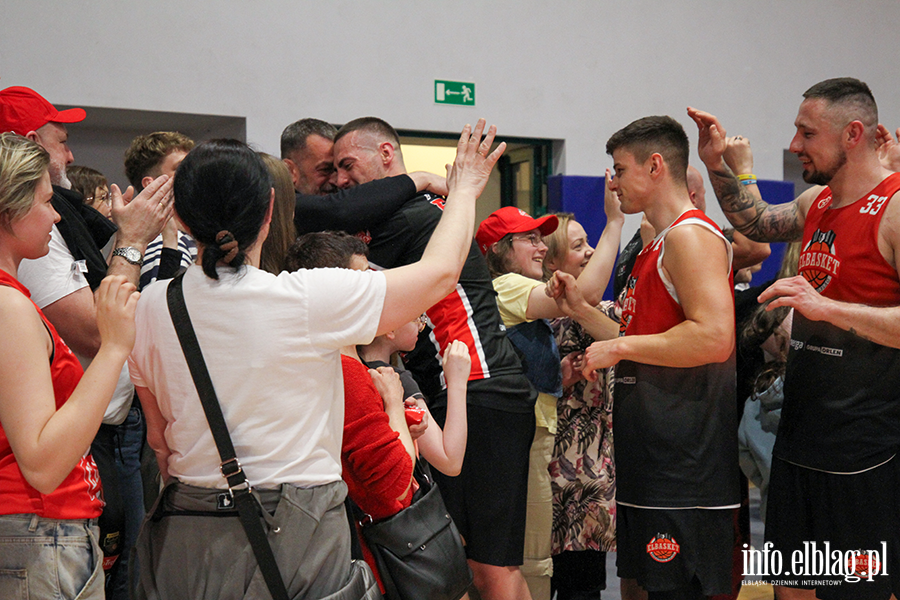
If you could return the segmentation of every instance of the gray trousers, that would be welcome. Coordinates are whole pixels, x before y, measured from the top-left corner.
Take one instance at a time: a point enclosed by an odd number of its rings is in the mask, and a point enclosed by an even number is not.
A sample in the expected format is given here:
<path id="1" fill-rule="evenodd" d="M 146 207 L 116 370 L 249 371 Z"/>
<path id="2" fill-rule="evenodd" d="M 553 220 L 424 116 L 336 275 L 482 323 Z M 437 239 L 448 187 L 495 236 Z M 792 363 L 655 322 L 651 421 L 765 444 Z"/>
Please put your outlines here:
<path id="1" fill-rule="evenodd" d="M 142 526 L 137 545 L 139 572 L 137 598 L 151 600 L 186 598 L 201 600 L 243 600 L 270 599 L 270 595 L 235 510 L 217 510 L 222 491 L 170 482 L 157 501 L 162 503 L 162 518 L 154 521 L 152 510 Z M 342 481 L 306 489 L 285 485 L 279 490 L 259 490 L 259 497 L 265 509 L 274 514 L 268 521 L 268 538 L 290 597 L 296 599 L 348 600 L 380 597 L 371 572 L 362 561 L 351 562 L 349 528 L 343 501 L 346 495 L 346 486 Z"/>

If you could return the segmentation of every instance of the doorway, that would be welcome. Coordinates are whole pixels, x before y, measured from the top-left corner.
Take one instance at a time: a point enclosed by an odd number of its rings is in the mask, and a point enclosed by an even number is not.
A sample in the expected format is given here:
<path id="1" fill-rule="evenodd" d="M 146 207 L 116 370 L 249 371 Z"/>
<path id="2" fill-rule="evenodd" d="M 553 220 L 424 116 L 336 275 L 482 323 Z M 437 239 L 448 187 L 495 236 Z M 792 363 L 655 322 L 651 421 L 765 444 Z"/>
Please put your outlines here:
<path id="1" fill-rule="evenodd" d="M 516 206 L 536 217 L 547 213 L 547 179 L 550 175 L 550 159 L 552 155 L 553 140 L 527 138 L 503 137 L 499 140 L 507 142 L 507 149 L 499 161 L 476 207 L 476 224 L 480 222 L 494 211 L 504 206 Z M 442 175 L 446 174 L 445 164 L 452 163 L 455 157 L 459 134 L 450 134 L 403 130 L 398 130 L 405 164 L 408 171 L 422 170 Z"/>

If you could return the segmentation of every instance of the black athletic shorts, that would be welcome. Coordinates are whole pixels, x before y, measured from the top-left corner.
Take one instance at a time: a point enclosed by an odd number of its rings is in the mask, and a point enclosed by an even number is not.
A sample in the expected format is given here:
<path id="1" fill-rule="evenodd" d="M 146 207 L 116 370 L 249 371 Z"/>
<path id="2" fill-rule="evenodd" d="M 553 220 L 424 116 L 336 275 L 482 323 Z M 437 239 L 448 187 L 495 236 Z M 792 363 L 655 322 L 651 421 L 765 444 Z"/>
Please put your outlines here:
<path id="1" fill-rule="evenodd" d="M 766 579 L 773 584 L 815 590 L 818 597 L 831 600 L 886 599 L 892 594 L 900 595 L 900 459 L 896 456 L 880 466 L 855 474 L 835 474 L 802 467 L 777 458 L 773 460 L 768 498 L 765 540 L 773 544 L 769 556 L 770 575 Z M 867 551 L 872 551 L 873 563 L 880 563 L 872 571 L 872 581 L 868 580 Z M 775 573 L 770 562 L 776 557 L 782 560 L 781 573 Z M 859 582 L 846 581 L 862 575 Z M 854 558 L 854 550 L 864 558 Z M 825 570 L 826 555 L 830 574 Z"/>
<path id="2" fill-rule="evenodd" d="M 471 405 L 467 406 L 468 437 L 464 461 L 460 475 L 456 477 L 448 477 L 432 469 L 446 505 L 465 541 L 468 558 L 481 563 L 497 566 L 521 566 L 523 562 L 529 453 L 535 430 L 535 413 L 513 413 Z M 446 407 L 432 409 L 432 416 L 442 426 L 446 416 Z"/>
<path id="3" fill-rule="evenodd" d="M 696 578 L 704 595 L 729 594 L 732 589 L 732 579 L 735 509 L 644 509 L 618 504 L 616 517 L 617 539 L 617 570 L 620 578 L 636 579 L 647 592 L 664 592 L 690 587 Z"/>

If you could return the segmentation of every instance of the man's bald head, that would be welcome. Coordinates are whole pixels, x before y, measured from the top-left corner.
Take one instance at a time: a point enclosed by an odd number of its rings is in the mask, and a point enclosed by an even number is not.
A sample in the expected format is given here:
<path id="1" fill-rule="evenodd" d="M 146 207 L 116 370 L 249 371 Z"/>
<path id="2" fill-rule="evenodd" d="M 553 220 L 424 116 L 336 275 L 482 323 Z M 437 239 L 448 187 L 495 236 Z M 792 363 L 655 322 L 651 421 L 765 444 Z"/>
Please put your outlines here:
<path id="1" fill-rule="evenodd" d="M 706 208 L 705 195 L 705 185 L 702 175 L 699 170 L 692 166 L 688 166 L 686 176 L 687 187 L 689 192 L 691 201 L 695 207 L 705 213 Z"/>

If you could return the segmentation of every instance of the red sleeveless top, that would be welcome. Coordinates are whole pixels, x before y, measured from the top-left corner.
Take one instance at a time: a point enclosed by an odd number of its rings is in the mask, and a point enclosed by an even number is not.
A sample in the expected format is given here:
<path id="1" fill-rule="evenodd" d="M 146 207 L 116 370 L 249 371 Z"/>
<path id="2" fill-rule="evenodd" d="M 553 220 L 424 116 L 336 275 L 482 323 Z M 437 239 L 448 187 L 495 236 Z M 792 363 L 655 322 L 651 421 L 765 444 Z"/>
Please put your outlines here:
<path id="1" fill-rule="evenodd" d="M 41 517 L 53 519 L 78 519 L 95 518 L 100 515 L 103 505 L 99 475 L 95 463 L 87 451 L 73 470 L 51 494 L 42 494 L 30 485 L 22 475 L 3 428 L 0 423 L 0 514 L 36 514 Z M 35 305 L 36 310 L 50 333 L 53 341 L 53 356 L 50 367 L 57 410 L 66 402 L 83 375 L 83 369 L 71 351 L 39 308 Z M 17 289 L 30 299 L 30 292 L 8 273 L 0 270 L 0 284 Z"/>
<path id="2" fill-rule="evenodd" d="M 735 355 L 733 351 L 727 361 L 688 368 L 664 367 L 623 360 L 616 365 L 613 411 L 616 469 L 616 501 L 621 504 L 645 508 L 734 508 L 740 503 L 737 438 Z M 714 223 L 699 210 L 690 210 L 680 216 L 638 255 L 627 284 L 620 326 L 620 336 L 660 334 L 685 321 L 685 315 L 672 282 L 665 280 L 662 265 L 667 234 L 675 227 L 691 225 L 704 227 L 719 237 L 728 256 L 728 269 L 707 276 L 726 278 L 733 284 L 731 269 L 731 246 Z"/>
<path id="3" fill-rule="evenodd" d="M 785 380 L 782 416 L 773 454 L 777 457 L 805 467 L 836 473 L 853 473 L 879 465 L 895 454 L 900 443 L 900 350 L 876 344 L 824 321 L 810 321 L 795 310 Z M 900 279 L 896 270 L 890 267 L 878 249 L 878 228 L 891 198 L 900 188 L 900 173 L 887 177 L 870 192 L 850 205 L 831 209 L 832 193 L 827 188 L 815 199 L 806 216 L 799 272 L 824 296 L 840 301 L 875 306 L 894 306 L 900 304 Z"/>
<path id="4" fill-rule="evenodd" d="M 831 208 L 832 194 L 828 187 L 814 201 L 806 217 L 803 250 L 800 257 L 799 271 L 822 295 L 839 301 L 859 303 L 874 306 L 892 306 L 900 303 L 900 279 L 896 270 L 889 265 L 878 250 L 878 236 L 879 226 L 890 198 L 900 189 L 900 173 L 894 173 L 886 178 L 866 196 L 849 205 L 839 208 Z"/>

